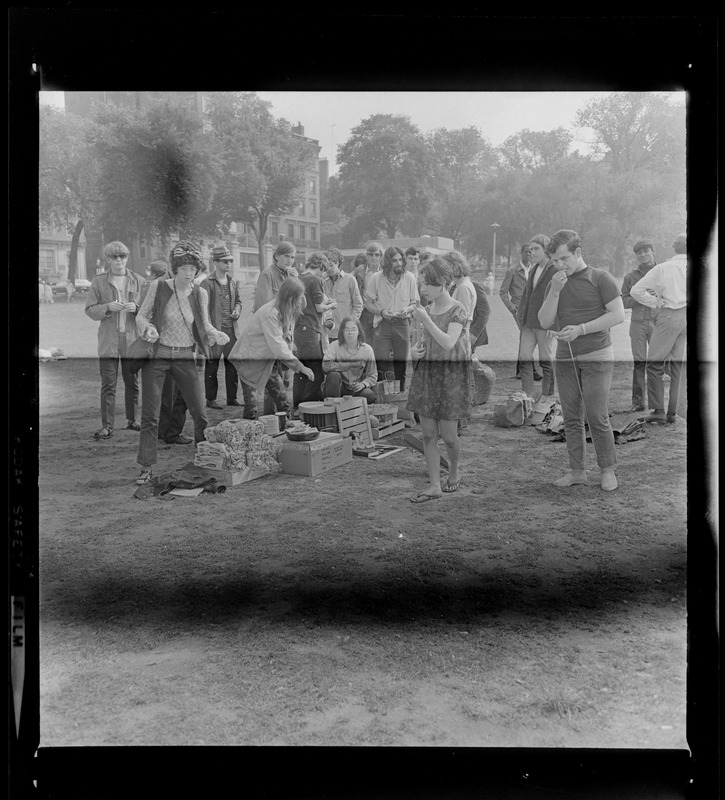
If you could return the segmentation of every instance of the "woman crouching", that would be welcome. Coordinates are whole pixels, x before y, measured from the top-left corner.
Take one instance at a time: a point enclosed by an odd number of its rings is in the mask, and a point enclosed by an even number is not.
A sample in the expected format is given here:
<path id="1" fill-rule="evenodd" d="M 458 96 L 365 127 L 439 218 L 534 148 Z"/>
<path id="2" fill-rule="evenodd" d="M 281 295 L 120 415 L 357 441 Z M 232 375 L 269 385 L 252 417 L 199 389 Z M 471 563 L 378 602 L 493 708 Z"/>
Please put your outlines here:
<path id="1" fill-rule="evenodd" d="M 322 389 L 324 397 L 337 397 L 344 396 L 363 397 L 370 403 L 374 403 L 376 398 L 373 389 L 377 382 L 377 365 L 372 347 L 365 343 L 363 331 L 360 322 L 352 317 L 346 317 L 341 322 L 337 340 L 332 341 L 325 352 L 322 364 L 322 369 L 326 376 Z"/>
<path id="2" fill-rule="evenodd" d="M 421 337 L 411 351 L 413 359 L 417 359 L 410 385 L 407 409 L 419 415 L 429 479 L 429 484 L 409 499 L 415 503 L 426 502 L 457 490 L 460 484 L 459 463 L 461 446 L 457 431 L 459 419 L 469 418 L 471 405 L 470 364 L 471 357 L 466 308 L 450 296 L 447 287 L 452 281 L 451 266 L 444 261 L 436 258 L 423 265 L 419 271 L 419 294 L 430 303 L 426 307 L 416 306 L 413 317 L 422 325 Z M 449 460 L 449 476 L 442 486 L 440 477 L 440 453 L 438 447 L 439 436 L 443 439 Z"/>
<path id="3" fill-rule="evenodd" d="M 259 307 L 240 336 L 229 355 L 229 359 L 235 366 L 240 379 L 258 393 L 266 388 L 271 397 L 284 397 L 286 390 L 279 370 L 274 368 L 276 361 L 311 380 L 315 377 L 312 369 L 304 366 L 292 351 L 293 333 L 297 322 L 306 304 L 305 287 L 299 279 L 290 277 L 283 281 L 276 297 Z"/>

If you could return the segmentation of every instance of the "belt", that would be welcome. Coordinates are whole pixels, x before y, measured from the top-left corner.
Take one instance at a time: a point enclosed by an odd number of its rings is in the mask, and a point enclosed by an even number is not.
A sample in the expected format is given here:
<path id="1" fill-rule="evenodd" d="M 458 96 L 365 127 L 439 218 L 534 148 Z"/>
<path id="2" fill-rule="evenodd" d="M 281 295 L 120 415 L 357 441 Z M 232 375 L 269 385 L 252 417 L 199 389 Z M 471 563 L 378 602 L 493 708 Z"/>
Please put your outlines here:
<path id="1" fill-rule="evenodd" d="M 164 344 L 160 343 L 159 346 L 167 349 L 173 352 L 178 352 L 189 351 L 193 350 L 194 346 L 193 345 L 189 346 L 171 346 Z"/>

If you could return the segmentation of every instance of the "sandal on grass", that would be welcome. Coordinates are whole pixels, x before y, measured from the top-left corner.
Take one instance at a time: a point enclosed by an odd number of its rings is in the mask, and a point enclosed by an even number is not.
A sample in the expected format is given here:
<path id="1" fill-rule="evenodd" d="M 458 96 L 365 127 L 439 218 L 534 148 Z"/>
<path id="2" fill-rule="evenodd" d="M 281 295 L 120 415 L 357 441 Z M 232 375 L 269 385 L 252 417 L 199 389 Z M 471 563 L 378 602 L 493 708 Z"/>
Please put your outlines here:
<path id="1" fill-rule="evenodd" d="M 127 424 L 127 429 L 130 429 L 136 431 L 140 431 L 140 423 L 137 423 L 139 422 L 133 420 L 129 420 Z"/>
<path id="2" fill-rule="evenodd" d="M 136 485 L 143 485 L 149 482 L 152 478 L 152 472 L 151 468 L 144 468 L 140 473 L 138 477 L 135 481 Z"/>
<path id="3" fill-rule="evenodd" d="M 103 440 L 111 438 L 113 434 L 113 427 L 109 426 L 105 426 L 98 431 L 94 434 L 94 438 L 98 440 Z"/>
<path id="4" fill-rule="evenodd" d="M 433 495 L 423 493 L 409 498 L 412 503 L 424 503 L 433 500 L 440 499 L 440 495 Z"/>
<path id="5" fill-rule="evenodd" d="M 459 487 L 461 482 L 460 477 L 457 481 L 451 481 L 449 478 L 442 486 L 442 491 L 446 493 L 452 493 L 457 491 Z"/>

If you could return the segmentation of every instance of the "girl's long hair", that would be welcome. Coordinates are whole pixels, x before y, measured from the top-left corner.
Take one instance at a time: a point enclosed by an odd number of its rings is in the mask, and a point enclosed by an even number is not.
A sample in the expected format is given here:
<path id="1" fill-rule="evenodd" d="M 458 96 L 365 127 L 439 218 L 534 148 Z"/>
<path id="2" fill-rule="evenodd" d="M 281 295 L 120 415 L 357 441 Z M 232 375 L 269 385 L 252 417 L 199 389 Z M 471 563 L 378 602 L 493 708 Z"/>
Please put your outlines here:
<path id="1" fill-rule="evenodd" d="M 305 288 L 302 282 L 296 278 L 290 277 L 283 281 L 278 292 L 275 304 L 279 312 L 283 330 L 286 332 L 293 330 L 302 310 L 306 305 L 306 299 L 304 296 Z M 302 297 L 302 303 L 299 302 Z"/>

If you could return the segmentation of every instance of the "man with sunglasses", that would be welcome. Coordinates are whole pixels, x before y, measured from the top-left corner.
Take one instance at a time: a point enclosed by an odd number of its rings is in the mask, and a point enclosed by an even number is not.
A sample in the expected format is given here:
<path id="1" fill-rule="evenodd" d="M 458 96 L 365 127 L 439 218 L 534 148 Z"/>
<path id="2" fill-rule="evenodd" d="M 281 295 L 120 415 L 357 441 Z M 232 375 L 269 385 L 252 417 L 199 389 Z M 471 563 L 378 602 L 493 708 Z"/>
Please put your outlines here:
<path id="1" fill-rule="evenodd" d="M 119 360 L 125 389 L 124 393 L 127 429 L 140 430 L 140 425 L 137 419 L 139 392 L 137 374 L 131 372 L 126 356 L 129 346 L 138 337 L 135 320 L 144 281 L 141 276 L 127 268 L 129 249 L 121 241 L 112 241 L 103 248 L 107 271 L 92 278 L 84 312 L 92 319 L 100 323 L 98 333 L 98 351 L 101 381 L 101 415 L 102 427 L 93 435 L 96 440 L 105 440 L 113 437 L 115 418 L 115 402 Z"/>

